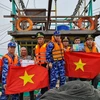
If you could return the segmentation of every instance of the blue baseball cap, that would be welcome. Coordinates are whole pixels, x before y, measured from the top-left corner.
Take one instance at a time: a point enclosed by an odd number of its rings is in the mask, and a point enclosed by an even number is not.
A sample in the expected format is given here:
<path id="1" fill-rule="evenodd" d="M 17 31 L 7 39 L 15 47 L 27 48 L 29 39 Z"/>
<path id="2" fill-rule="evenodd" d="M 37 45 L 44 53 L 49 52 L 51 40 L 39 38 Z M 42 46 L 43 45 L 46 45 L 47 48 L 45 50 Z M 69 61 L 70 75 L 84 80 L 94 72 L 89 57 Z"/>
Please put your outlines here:
<path id="1" fill-rule="evenodd" d="M 8 47 L 16 47 L 16 43 L 14 42 L 9 42 L 8 45 Z"/>
<path id="2" fill-rule="evenodd" d="M 55 31 L 54 34 L 54 36 L 60 36 L 61 35 L 59 31 Z"/>

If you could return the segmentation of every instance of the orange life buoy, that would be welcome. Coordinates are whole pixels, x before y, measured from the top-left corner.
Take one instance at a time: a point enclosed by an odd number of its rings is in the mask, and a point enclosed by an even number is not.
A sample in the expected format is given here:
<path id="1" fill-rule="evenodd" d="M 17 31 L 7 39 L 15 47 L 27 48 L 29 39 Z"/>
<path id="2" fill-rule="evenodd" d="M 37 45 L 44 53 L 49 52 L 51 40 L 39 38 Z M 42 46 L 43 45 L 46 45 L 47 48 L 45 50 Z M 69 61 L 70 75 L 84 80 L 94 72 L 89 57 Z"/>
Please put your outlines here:
<path id="1" fill-rule="evenodd" d="M 33 24 L 32 20 L 29 18 L 19 18 L 16 22 L 16 27 L 18 31 L 28 31 L 32 30 Z M 21 21 L 22 23 L 23 21 L 27 21 L 29 23 L 29 27 L 27 27 L 27 28 L 23 30 L 20 25 Z"/>
<path id="2" fill-rule="evenodd" d="M 94 20 L 91 19 L 93 18 L 87 17 L 83 17 L 85 18 L 80 18 L 78 21 L 78 22 L 77 26 L 82 30 L 86 30 L 86 28 L 82 27 L 82 21 L 83 23 L 85 19 L 86 20 L 90 22 L 90 26 L 89 30 L 94 30 L 95 29 L 95 25 Z"/>

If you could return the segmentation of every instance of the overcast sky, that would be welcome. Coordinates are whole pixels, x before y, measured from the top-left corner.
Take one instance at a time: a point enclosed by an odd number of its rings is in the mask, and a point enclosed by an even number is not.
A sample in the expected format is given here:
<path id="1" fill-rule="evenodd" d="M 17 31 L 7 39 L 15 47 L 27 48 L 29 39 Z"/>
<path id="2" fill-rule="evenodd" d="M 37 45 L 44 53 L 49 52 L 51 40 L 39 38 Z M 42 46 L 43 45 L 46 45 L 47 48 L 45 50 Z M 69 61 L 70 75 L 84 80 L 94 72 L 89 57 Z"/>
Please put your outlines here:
<path id="1" fill-rule="evenodd" d="M 1 43 L 3 43 L 10 40 L 11 38 L 11 36 L 7 35 L 7 31 L 10 30 L 11 30 L 11 22 L 10 24 L 11 19 L 5 18 L 3 18 L 3 15 L 10 15 L 11 11 L 11 2 L 10 4 L 9 0 L 0 0 L 0 54 L 4 54 L 7 53 L 7 43 L 3 44 Z M 69 16 L 73 13 L 74 9 L 75 8 L 78 1 L 79 0 L 57 0 L 57 3 L 58 7 L 57 5 L 58 12 L 57 10 L 58 15 L 67 15 L 65 16 L 69 15 Z M 28 8 L 46 8 L 47 10 L 48 4 L 48 0 L 29 0 Z M 100 7 L 100 0 L 95 0 L 97 1 L 93 3 L 93 8 L 94 12 L 92 13 L 97 14 L 98 14 L 100 10 L 100 9 L 97 9 L 98 8 Z M 97 36 L 96 41 L 98 45 L 99 48 L 100 46 L 100 37 L 98 37 Z M 54 7 L 54 0 L 53 1 L 52 9 L 54 9 L 55 5 Z M 28 0 L 23 0 L 26 6 L 27 1 Z M 6 10 L 1 7 L 5 7 L 3 5 L 7 6 L 6 9 Z M 90 0 L 86 0 L 88 4 L 88 2 Z M 35 1 L 35 5 L 34 3 Z M 96 8 L 97 10 L 95 10 Z"/>

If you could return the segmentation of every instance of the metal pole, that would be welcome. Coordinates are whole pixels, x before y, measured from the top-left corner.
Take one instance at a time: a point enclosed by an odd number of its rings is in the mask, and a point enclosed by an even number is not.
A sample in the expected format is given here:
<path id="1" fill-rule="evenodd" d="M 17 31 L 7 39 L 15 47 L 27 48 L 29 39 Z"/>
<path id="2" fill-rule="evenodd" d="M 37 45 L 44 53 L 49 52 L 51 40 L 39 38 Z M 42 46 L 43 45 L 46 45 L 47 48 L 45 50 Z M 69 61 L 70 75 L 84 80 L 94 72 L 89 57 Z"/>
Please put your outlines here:
<path id="1" fill-rule="evenodd" d="M 16 14 L 16 9 L 15 4 L 15 0 L 12 0 L 12 14 Z M 15 30 L 14 25 L 15 24 L 13 23 L 12 28 L 13 32 Z M 14 22 L 15 19 L 13 17 L 12 21 L 13 19 L 13 22 Z"/>
<path id="2" fill-rule="evenodd" d="M 55 0 L 55 16 L 57 16 L 57 0 Z M 55 22 L 55 27 L 57 31 L 57 22 Z M 57 21 L 57 18 L 54 19 Z"/>
<path id="3" fill-rule="evenodd" d="M 55 16 L 57 16 L 57 0 L 55 0 Z"/>
<path id="4" fill-rule="evenodd" d="M 78 13 L 77 15 L 80 16 L 80 9 L 82 8 L 79 8 Z"/>
<path id="5" fill-rule="evenodd" d="M 91 0 L 91 16 L 93 16 L 93 1 Z"/>
<path id="6" fill-rule="evenodd" d="M 19 58 L 20 56 L 20 48 L 18 43 L 17 42 L 18 54 Z"/>
<path id="7" fill-rule="evenodd" d="M 84 0 L 84 10 L 86 6 L 86 0 Z M 84 12 L 84 16 L 86 16 L 86 12 Z"/>
<path id="8" fill-rule="evenodd" d="M 93 11 L 92 4 L 92 0 L 90 0 L 89 9 L 88 16 L 93 16 Z"/>
<path id="9" fill-rule="evenodd" d="M 52 4 L 52 0 L 49 0 L 48 5 L 48 14 L 46 26 L 46 32 L 48 29 L 49 24 L 50 20 L 51 12 Z"/>
<path id="10" fill-rule="evenodd" d="M 20 10 L 20 0 L 18 0 L 18 6 Z"/>

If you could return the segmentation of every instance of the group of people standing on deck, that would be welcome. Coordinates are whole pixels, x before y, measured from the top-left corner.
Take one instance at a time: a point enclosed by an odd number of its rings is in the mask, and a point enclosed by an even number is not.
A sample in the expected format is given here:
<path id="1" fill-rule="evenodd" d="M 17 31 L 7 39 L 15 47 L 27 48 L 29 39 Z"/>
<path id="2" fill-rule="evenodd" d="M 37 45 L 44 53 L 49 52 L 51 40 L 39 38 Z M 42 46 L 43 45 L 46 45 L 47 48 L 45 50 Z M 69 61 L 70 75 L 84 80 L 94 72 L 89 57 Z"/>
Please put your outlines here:
<path id="1" fill-rule="evenodd" d="M 41 94 L 45 94 L 44 93 L 49 90 L 47 89 L 51 89 L 55 87 L 56 87 L 58 80 L 59 82 L 59 86 L 64 85 L 66 81 L 65 70 L 64 52 L 73 52 L 73 48 L 70 45 L 70 39 L 68 37 L 64 37 L 63 41 L 61 38 L 61 33 L 59 31 L 55 31 L 53 36 L 52 36 L 50 41 L 47 44 L 45 41 L 45 37 L 43 33 L 41 32 L 39 32 L 35 35 L 37 35 L 37 45 L 35 47 L 35 55 L 33 61 L 34 59 L 35 63 L 48 69 L 49 73 L 49 88 L 47 87 L 42 88 L 41 90 Z M 15 50 L 16 46 L 15 42 L 12 42 L 8 43 L 8 53 L 3 56 L 2 61 L 3 59 L 2 74 L 2 95 L 0 96 L 0 100 L 7 100 L 8 96 L 8 95 L 5 94 L 6 85 L 6 81 L 9 68 L 9 65 L 12 64 L 18 66 L 22 65 L 21 64 L 20 60 L 32 60 L 32 57 L 28 55 L 27 49 L 24 47 L 21 48 L 20 53 L 21 51 L 21 55 L 19 58 L 16 54 L 15 56 Z M 97 53 L 98 51 L 93 40 L 93 39 L 92 35 L 87 35 L 85 39 L 86 40 L 84 44 L 84 52 L 93 52 Z M 15 94 L 11 95 L 12 100 L 19 100 L 20 97 L 20 100 L 23 100 L 23 93 L 19 93 L 21 94 Z M 80 44 L 81 42 L 81 40 L 79 36 L 78 36 L 74 38 L 74 44 Z M 30 91 L 30 100 L 33 100 L 34 96 L 33 92 L 35 91 Z M 69 76 L 69 81 L 74 80 L 76 80 L 76 78 L 70 77 Z M 85 79 L 80 79 L 83 80 L 87 80 Z"/>

